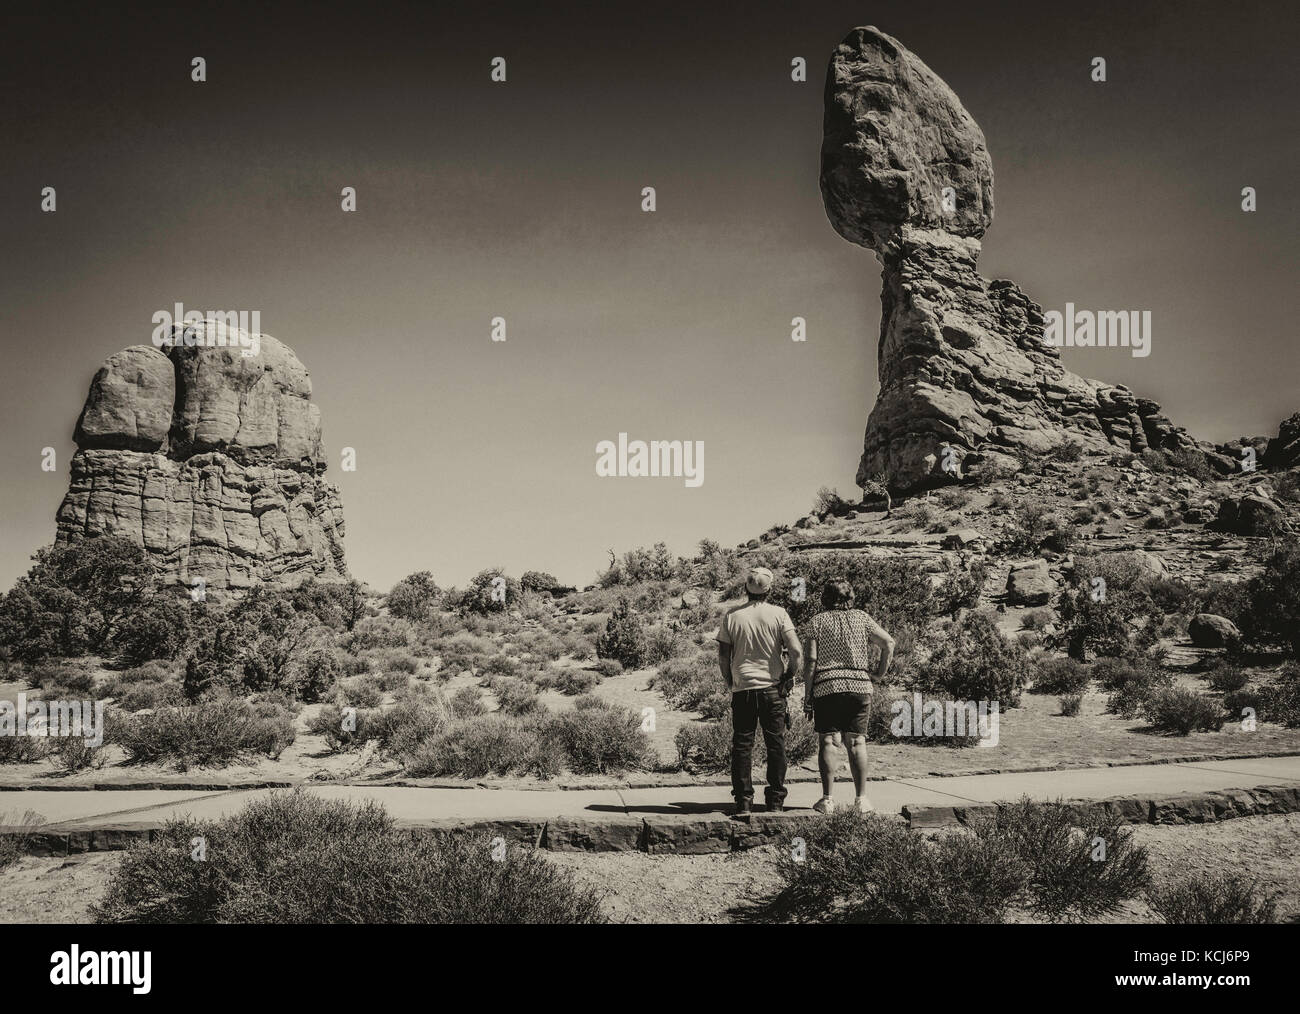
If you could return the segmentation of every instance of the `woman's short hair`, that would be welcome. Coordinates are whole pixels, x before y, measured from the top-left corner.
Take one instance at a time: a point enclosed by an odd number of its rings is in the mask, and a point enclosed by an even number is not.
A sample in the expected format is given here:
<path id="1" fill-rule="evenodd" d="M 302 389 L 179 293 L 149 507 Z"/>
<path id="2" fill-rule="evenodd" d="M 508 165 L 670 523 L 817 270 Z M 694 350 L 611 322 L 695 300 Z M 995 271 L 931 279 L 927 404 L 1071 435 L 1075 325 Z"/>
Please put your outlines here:
<path id="1" fill-rule="evenodd" d="M 834 580 L 826 584 L 823 588 L 821 598 L 823 609 L 848 609 L 853 607 L 854 601 L 854 591 L 852 585 L 846 580 Z"/>

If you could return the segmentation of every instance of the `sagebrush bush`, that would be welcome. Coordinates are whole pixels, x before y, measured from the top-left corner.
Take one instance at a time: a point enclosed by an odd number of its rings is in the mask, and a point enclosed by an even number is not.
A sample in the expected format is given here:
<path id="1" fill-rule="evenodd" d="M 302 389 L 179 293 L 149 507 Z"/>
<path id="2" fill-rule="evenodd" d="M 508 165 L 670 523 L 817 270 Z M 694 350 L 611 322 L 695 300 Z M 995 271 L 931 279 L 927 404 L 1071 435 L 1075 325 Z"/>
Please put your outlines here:
<path id="1" fill-rule="evenodd" d="M 1081 694 L 1064 695 L 1059 698 L 1059 705 L 1061 709 L 1061 714 L 1066 717 L 1076 717 L 1080 712 L 1083 698 Z"/>
<path id="2" fill-rule="evenodd" d="M 1260 693 L 1262 708 L 1259 715 L 1269 721 L 1279 723 L 1291 728 L 1300 727 L 1300 664 L 1288 663 L 1273 682 L 1261 688 Z"/>
<path id="3" fill-rule="evenodd" d="M 559 744 L 542 738 L 539 720 L 535 718 L 523 719 L 497 713 L 491 713 L 454 722 L 442 732 L 422 743 L 411 755 L 405 765 L 407 773 L 417 776 L 455 776 L 474 778 L 489 775 L 535 775 L 546 779 L 563 771 L 565 757 Z"/>
<path id="4" fill-rule="evenodd" d="M 1025 906 L 1037 915 L 1052 921 L 1093 917 L 1113 910 L 1149 885 L 1148 851 L 1134 842 L 1133 832 L 1118 815 L 1101 816 L 1089 808 L 1082 813 L 1059 802 L 1039 803 L 1024 797 L 1014 803 L 998 805 L 995 811 L 972 818 L 971 832 L 999 850 L 1017 856 L 1031 870 L 1028 886 L 1030 896 Z M 1104 852 L 1098 847 L 1098 840 L 1104 843 Z"/>
<path id="5" fill-rule="evenodd" d="M 611 659 L 600 659 L 594 667 L 595 671 L 605 677 L 617 676 L 622 674 L 624 670 L 622 665 L 618 660 L 610 658 Z"/>
<path id="6" fill-rule="evenodd" d="M 1227 694 L 1242 690 L 1249 681 L 1249 676 L 1244 670 L 1229 663 L 1221 662 L 1210 673 L 1207 678 L 1210 687 L 1218 693 Z"/>
<path id="7" fill-rule="evenodd" d="M 536 688 L 525 680 L 512 677 L 499 677 L 491 684 L 498 701 L 500 711 L 505 714 L 523 716 L 543 711 L 545 707 L 538 696 Z"/>
<path id="8" fill-rule="evenodd" d="M 293 715 L 275 704 L 253 704 L 235 697 L 218 697 L 191 706 L 163 708 L 150 714 L 124 716 L 110 724 L 113 740 L 123 748 L 132 762 L 143 763 L 169 762 L 182 771 L 194 766 L 223 767 L 251 755 L 263 755 L 276 759 L 295 738 Z"/>
<path id="9" fill-rule="evenodd" d="M 1260 883 L 1244 875 L 1232 872 L 1200 872 L 1166 883 L 1148 893 L 1150 906 L 1165 923 L 1179 925 L 1206 924 L 1213 925 L 1236 924 L 1263 924 L 1276 922 L 1277 896 L 1262 887 Z"/>
<path id="10" fill-rule="evenodd" d="M 600 683 L 600 676 L 596 673 L 587 670 L 566 668 L 559 671 L 554 679 L 554 688 L 567 696 L 576 696 L 589 693 Z"/>
<path id="11" fill-rule="evenodd" d="M 653 761 L 649 739 L 641 727 L 641 716 L 630 709 L 609 705 L 593 697 L 578 701 L 575 709 L 550 716 L 540 732 L 544 738 L 559 745 L 564 752 L 569 770 L 577 774 L 617 774 L 630 770 L 641 770 L 652 765 Z"/>
<path id="12" fill-rule="evenodd" d="M 299 791 L 272 794 L 219 821 L 172 820 L 148 843 L 135 846 L 124 857 L 91 915 L 100 923 L 204 924 L 452 923 L 574 924 L 600 922 L 599 896 L 530 850 L 510 847 L 504 861 L 497 861 L 489 835 L 419 834 L 399 830 L 380 805 L 319 798 Z M 208 843 L 207 861 L 193 862 L 191 842 L 200 836 Z"/>
<path id="13" fill-rule="evenodd" d="M 1043 656 L 1037 663 L 1034 680 L 1031 692 L 1052 695 L 1081 695 L 1089 685 L 1091 673 L 1088 667 L 1073 659 L 1050 656 Z"/>
<path id="14" fill-rule="evenodd" d="M 1145 664 L 1136 659 L 1131 661 L 1103 660 L 1094 665 L 1094 672 L 1112 692 L 1108 698 L 1106 712 L 1130 719 L 1143 714 L 1147 703 L 1154 697 L 1173 687 L 1172 676 L 1153 665 Z"/>
<path id="15" fill-rule="evenodd" d="M 11 833 L 0 836 L 0 873 L 14 863 L 26 850 L 28 838 L 33 834 L 45 823 L 45 818 L 36 811 L 29 809 L 20 815 L 0 811 L 0 827 L 10 828 Z"/>
<path id="16" fill-rule="evenodd" d="M 486 706 L 481 693 L 477 688 L 467 686 L 459 689 L 451 696 L 449 703 L 453 716 L 458 719 L 462 719 L 472 717 L 486 713 Z"/>
<path id="17" fill-rule="evenodd" d="M 1155 729 L 1180 735 L 1187 735 L 1194 731 L 1219 731 L 1226 719 L 1223 705 L 1218 701 L 1206 695 L 1194 691 L 1174 687 L 1161 690 L 1148 697 L 1142 706 L 1142 713 Z"/>
<path id="18" fill-rule="evenodd" d="M 707 718 L 719 718 L 729 712 L 731 700 L 730 690 L 723 684 L 715 652 L 696 652 L 688 656 L 661 663 L 650 685 L 661 694 L 673 709 L 684 711 L 698 711 Z"/>
<path id="19" fill-rule="evenodd" d="M 962 832 L 930 840 L 909 830 L 904 823 L 876 815 L 842 811 L 825 819 L 782 830 L 775 852 L 782 888 L 756 905 L 752 915 L 769 921 L 807 923 L 981 924 L 1000 923 L 1029 880 L 1030 867 L 995 843 Z"/>

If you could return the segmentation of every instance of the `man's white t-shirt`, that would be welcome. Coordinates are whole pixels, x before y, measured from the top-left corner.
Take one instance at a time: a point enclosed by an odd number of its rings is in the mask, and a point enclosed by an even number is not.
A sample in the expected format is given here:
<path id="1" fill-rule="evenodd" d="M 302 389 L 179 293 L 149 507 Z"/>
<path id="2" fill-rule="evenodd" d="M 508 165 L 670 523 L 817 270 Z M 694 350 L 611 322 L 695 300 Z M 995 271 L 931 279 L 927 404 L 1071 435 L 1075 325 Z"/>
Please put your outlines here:
<path id="1" fill-rule="evenodd" d="M 750 601 L 729 611 L 723 618 L 716 638 L 719 642 L 731 645 L 731 692 L 761 689 L 778 685 L 784 673 L 782 647 L 787 633 L 794 635 L 795 628 L 785 608 L 761 601 Z"/>

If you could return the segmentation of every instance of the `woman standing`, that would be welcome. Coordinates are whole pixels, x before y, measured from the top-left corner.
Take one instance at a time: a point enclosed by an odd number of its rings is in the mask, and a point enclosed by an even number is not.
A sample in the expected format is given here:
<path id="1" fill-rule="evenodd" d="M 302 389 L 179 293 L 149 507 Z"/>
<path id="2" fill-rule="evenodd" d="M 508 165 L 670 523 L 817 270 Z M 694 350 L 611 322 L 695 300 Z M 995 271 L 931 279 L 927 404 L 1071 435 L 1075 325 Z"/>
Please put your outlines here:
<path id="1" fill-rule="evenodd" d="M 883 678 L 892 661 L 895 640 L 865 612 L 854 608 L 854 590 L 849 582 L 835 579 L 823 588 L 821 600 L 824 611 L 814 616 L 806 648 L 804 710 L 814 715 L 814 726 L 819 736 L 819 766 L 823 796 L 813 809 L 824 814 L 834 812 L 832 752 L 841 736 L 847 749 L 855 790 L 855 808 L 862 813 L 873 809 L 865 793 L 867 770 L 866 738 L 872 688 L 871 646 L 880 650 L 873 674 L 877 682 Z"/>

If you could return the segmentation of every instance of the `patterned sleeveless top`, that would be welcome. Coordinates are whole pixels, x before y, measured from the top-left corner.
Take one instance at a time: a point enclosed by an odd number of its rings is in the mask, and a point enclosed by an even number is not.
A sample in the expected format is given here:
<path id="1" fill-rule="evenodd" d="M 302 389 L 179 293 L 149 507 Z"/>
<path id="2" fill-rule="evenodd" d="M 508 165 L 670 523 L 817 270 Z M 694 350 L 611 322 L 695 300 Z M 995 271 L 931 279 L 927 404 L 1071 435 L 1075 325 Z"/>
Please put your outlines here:
<path id="1" fill-rule="evenodd" d="M 812 619 L 811 634 L 817 645 L 817 657 L 814 675 L 813 698 L 838 693 L 870 694 L 874 689 L 869 675 L 873 669 L 873 653 L 867 633 L 867 614 L 860 610 L 832 610 L 820 612 Z"/>

